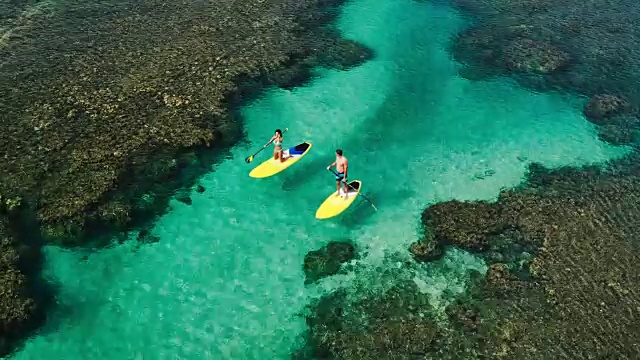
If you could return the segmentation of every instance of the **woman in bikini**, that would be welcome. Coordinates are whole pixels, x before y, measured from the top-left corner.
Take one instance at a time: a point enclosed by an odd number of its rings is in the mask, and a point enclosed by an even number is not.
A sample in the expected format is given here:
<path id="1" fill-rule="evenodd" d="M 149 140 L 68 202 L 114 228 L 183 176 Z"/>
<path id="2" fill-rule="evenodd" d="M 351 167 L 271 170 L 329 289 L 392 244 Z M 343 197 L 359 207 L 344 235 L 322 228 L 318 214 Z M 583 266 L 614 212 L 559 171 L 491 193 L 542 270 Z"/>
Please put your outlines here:
<path id="1" fill-rule="evenodd" d="M 283 155 L 283 150 L 282 146 L 283 138 L 282 132 L 280 129 L 276 129 L 274 135 L 265 146 L 267 146 L 273 142 L 274 146 L 274 150 L 273 157 L 274 155 L 274 160 L 276 160 L 280 159 L 280 162 L 284 162 L 286 159 Z"/>

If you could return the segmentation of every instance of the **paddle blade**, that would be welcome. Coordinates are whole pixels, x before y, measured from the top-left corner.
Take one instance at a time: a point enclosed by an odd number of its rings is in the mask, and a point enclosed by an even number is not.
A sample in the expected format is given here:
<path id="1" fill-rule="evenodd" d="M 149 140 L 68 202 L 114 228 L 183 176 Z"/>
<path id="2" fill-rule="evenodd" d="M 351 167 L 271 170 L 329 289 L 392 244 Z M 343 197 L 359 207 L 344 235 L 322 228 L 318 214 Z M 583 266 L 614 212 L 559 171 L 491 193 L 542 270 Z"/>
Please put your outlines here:
<path id="1" fill-rule="evenodd" d="M 246 158 L 245 157 L 245 162 L 248 163 L 249 163 L 253 160 L 253 156 L 254 155 L 250 156 Z"/>

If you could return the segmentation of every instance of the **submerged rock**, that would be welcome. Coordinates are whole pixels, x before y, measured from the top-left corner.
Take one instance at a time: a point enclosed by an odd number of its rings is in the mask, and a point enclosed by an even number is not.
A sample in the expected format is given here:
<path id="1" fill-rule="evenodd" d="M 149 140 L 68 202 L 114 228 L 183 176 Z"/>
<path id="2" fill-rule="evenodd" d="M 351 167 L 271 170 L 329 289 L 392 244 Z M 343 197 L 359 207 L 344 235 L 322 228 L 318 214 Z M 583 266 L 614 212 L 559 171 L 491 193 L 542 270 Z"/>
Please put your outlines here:
<path id="1" fill-rule="evenodd" d="M 543 74 L 548 74 L 557 71 L 565 66 L 569 63 L 570 58 L 568 54 L 551 45 L 550 44 L 526 38 L 517 38 L 506 44 L 502 51 L 502 60 L 506 69 Z"/>
<path id="2" fill-rule="evenodd" d="M 624 98 L 609 94 L 600 94 L 592 97 L 585 106 L 583 111 L 588 120 L 597 124 L 605 124 L 610 117 L 628 111 L 630 107 L 630 103 Z"/>
<path id="3" fill-rule="evenodd" d="M 156 235 L 151 234 L 149 230 L 145 229 L 144 229 L 139 232 L 139 233 L 137 237 L 137 241 L 143 244 L 147 244 L 156 243 L 160 241 L 160 237 Z"/>
<path id="4" fill-rule="evenodd" d="M 414 243 L 410 245 L 409 251 L 414 257 L 417 261 L 428 262 L 437 260 L 441 258 L 444 254 L 442 247 L 435 241 L 423 240 Z"/>
<path id="5" fill-rule="evenodd" d="M 189 194 L 185 192 L 182 192 L 176 195 L 176 200 L 187 205 L 192 205 L 192 200 Z"/>
<path id="6" fill-rule="evenodd" d="M 311 251 L 305 256 L 303 268 L 305 273 L 306 278 L 305 283 L 307 284 L 312 283 L 324 277 L 337 274 L 343 264 L 355 258 L 355 248 L 353 244 L 349 242 L 332 241 L 322 248 L 318 250 Z"/>

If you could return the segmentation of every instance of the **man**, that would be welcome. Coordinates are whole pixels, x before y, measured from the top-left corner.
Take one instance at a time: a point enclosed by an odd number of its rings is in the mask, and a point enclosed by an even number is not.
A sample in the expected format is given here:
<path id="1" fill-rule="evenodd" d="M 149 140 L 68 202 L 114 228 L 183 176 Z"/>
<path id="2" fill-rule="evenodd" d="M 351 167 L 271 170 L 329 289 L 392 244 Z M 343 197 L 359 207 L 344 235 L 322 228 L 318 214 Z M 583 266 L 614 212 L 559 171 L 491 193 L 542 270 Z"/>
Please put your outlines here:
<path id="1" fill-rule="evenodd" d="M 332 166 L 336 166 L 337 173 L 336 178 L 336 183 L 337 191 L 336 196 L 340 196 L 340 182 L 344 180 L 344 194 L 345 192 L 344 198 L 347 199 L 348 189 L 347 182 L 348 162 L 347 158 L 343 156 L 343 151 L 340 149 L 336 149 L 336 160 L 326 168 L 330 170 Z"/>

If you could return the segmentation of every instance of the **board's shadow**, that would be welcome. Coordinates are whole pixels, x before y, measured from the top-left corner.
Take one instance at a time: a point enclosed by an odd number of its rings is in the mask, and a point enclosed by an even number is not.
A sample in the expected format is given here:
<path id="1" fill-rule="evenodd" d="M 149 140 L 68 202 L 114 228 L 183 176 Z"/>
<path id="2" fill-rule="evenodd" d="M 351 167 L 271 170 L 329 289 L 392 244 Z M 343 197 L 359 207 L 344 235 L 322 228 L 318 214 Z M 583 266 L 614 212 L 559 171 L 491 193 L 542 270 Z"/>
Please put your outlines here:
<path id="1" fill-rule="evenodd" d="M 307 156 L 291 167 L 288 172 L 285 170 L 282 177 L 282 189 L 286 191 L 293 191 L 309 183 L 314 177 L 325 175 L 327 186 L 327 190 L 319 196 L 323 198 L 330 194 L 331 190 L 335 188 L 335 176 L 330 172 L 325 169 L 332 161 L 330 157 L 325 157 L 319 156 L 307 159 L 308 155 Z"/>

